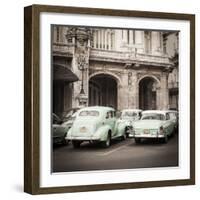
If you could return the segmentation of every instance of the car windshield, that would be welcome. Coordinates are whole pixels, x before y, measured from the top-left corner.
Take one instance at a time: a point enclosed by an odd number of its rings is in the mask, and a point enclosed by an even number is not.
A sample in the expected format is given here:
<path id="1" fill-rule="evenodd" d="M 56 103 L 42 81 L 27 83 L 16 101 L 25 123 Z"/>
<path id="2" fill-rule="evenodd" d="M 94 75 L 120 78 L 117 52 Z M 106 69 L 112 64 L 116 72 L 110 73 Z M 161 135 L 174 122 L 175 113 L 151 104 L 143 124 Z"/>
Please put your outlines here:
<path id="1" fill-rule="evenodd" d="M 99 112 L 94 110 L 93 111 L 89 111 L 85 110 L 87 111 L 81 111 L 79 114 L 79 116 L 83 116 L 81 117 L 88 116 L 92 116 L 96 117 L 99 116 Z"/>
<path id="2" fill-rule="evenodd" d="M 144 114 L 141 119 L 142 120 L 165 120 L 165 118 L 163 114 L 151 113 L 149 114 Z"/>
<path id="3" fill-rule="evenodd" d="M 137 113 L 135 112 L 129 111 L 125 111 L 121 113 L 123 114 L 120 116 L 125 117 L 133 117 L 137 116 Z"/>

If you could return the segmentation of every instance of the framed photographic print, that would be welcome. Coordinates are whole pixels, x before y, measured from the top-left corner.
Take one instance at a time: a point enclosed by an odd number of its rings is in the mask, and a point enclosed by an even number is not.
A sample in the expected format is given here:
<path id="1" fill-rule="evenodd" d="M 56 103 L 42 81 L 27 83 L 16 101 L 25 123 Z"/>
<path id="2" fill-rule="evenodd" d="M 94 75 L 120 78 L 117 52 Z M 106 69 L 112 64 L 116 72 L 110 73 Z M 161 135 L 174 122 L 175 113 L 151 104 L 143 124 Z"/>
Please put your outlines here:
<path id="1" fill-rule="evenodd" d="M 24 72 L 25 78 L 24 89 L 25 93 L 24 116 L 24 191 L 33 194 L 72 192 L 166 186 L 187 185 L 195 184 L 195 16 L 191 14 L 185 14 L 87 8 L 38 5 L 34 5 L 24 8 Z"/>

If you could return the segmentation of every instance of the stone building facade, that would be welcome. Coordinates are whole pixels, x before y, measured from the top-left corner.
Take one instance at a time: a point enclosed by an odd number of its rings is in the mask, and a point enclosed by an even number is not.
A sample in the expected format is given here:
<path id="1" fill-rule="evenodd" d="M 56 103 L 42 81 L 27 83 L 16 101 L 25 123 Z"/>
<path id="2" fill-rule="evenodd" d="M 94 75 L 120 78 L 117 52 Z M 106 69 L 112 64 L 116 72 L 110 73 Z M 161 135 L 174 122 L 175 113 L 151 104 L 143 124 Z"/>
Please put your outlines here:
<path id="1" fill-rule="evenodd" d="M 93 28 L 79 27 L 53 26 L 52 43 L 52 51 L 53 69 L 57 65 L 61 65 L 67 68 L 71 73 L 68 78 L 60 81 L 53 80 L 53 112 L 59 114 L 73 107 L 89 106 L 94 105 L 111 106 L 119 110 L 127 108 L 139 108 L 144 110 L 149 109 L 178 109 L 178 33 L 170 32 L 149 31 L 139 30 Z M 72 81 L 67 80 L 73 75 L 77 75 L 78 80 L 71 77 Z"/>

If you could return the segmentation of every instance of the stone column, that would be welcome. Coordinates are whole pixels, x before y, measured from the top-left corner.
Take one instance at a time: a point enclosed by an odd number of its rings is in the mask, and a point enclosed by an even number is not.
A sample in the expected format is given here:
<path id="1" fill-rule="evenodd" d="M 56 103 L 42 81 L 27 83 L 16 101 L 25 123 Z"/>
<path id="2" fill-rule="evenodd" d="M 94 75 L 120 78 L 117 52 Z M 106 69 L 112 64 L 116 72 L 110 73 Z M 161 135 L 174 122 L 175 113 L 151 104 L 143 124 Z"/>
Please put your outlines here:
<path id="1" fill-rule="evenodd" d="M 129 42 L 132 46 L 133 44 L 133 30 L 129 30 Z"/>
<path id="2" fill-rule="evenodd" d="M 128 104 L 127 106 L 128 103 L 127 98 L 127 92 L 125 91 L 127 88 L 125 89 L 124 85 L 120 85 L 120 83 L 118 83 L 117 90 L 118 88 L 117 92 L 118 98 L 118 103 L 117 101 L 118 105 L 118 110 L 121 110 L 127 108 Z"/>
<path id="3" fill-rule="evenodd" d="M 94 32 L 93 43 L 94 48 L 96 48 L 97 39 L 97 35 L 96 32 L 97 34 L 96 29 Z"/>
<path id="4" fill-rule="evenodd" d="M 161 91 L 160 87 L 157 87 L 156 90 L 156 108 L 157 110 L 161 110 L 162 108 L 162 100 L 160 99 L 161 95 L 161 94 L 160 90 Z"/>
<path id="5" fill-rule="evenodd" d="M 168 74 L 167 72 L 163 72 L 162 76 L 161 77 L 161 81 L 160 96 L 160 105 L 161 109 L 165 110 L 168 109 L 169 109 L 169 97 L 168 82 Z"/>
<path id="6" fill-rule="evenodd" d="M 135 31 L 135 43 L 138 44 L 142 44 L 143 40 L 143 37 L 142 39 L 143 35 L 142 32 L 144 31 Z"/>
<path id="7" fill-rule="evenodd" d="M 127 30 L 123 30 L 123 43 L 127 43 Z"/>
<path id="8" fill-rule="evenodd" d="M 98 30 L 98 47 L 100 50 L 101 39 L 100 34 L 100 30 Z"/>
<path id="9" fill-rule="evenodd" d="M 161 54 L 160 49 L 160 32 L 156 31 L 152 31 L 151 34 L 151 38 L 152 50 L 152 54 L 159 55 Z"/>
<path id="10" fill-rule="evenodd" d="M 111 50 L 111 38 L 112 40 L 111 36 L 111 32 L 109 32 L 108 37 L 108 41 L 109 45 L 107 46 L 109 46 L 109 50 Z"/>
<path id="11" fill-rule="evenodd" d="M 104 37 L 103 38 L 104 34 L 104 30 L 99 31 L 101 32 L 101 49 L 103 49 L 103 43 L 104 39 L 103 41 Z"/>
<path id="12" fill-rule="evenodd" d="M 117 90 L 118 96 L 118 109 L 121 109 L 119 110 L 123 109 L 128 108 L 128 98 L 129 100 L 128 94 L 129 96 L 128 91 L 128 82 L 127 73 L 123 73 L 125 72 L 121 73 L 120 80 L 121 78 L 121 82 L 118 81 L 118 92 Z"/>
<path id="13" fill-rule="evenodd" d="M 104 35 L 105 33 L 105 48 L 107 51 L 107 30 L 106 28 Z"/>
<path id="14" fill-rule="evenodd" d="M 131 72 L 128 72 L 128 95 L 129 99 L 128 104 L 128 108 L 130 108 L 137 109 L 139 106 L 139 91 L 138 87 L 139 89 L 137 82 L 137 75 L 136 71 L 131 70 Z"/>

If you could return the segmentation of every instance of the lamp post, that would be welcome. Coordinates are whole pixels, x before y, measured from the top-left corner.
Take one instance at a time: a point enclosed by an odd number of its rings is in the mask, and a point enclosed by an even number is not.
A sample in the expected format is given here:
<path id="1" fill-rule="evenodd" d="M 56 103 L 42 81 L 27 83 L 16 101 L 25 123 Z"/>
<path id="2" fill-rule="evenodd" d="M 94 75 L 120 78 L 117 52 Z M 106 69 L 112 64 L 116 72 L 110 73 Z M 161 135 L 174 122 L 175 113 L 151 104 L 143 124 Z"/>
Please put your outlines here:
<path id="1" fill-rule="evenodd" d="M 81 87 L 80 92 L 78 97 L 80 106 L 86 106 L 87 104 L 88 97 L 87 96 L 84 90 L 84 74 L 85 70 L 87 70 L 88 63 L 86 57 L 86 55 L 84 54 L 80 54 L 77 59 L 77 61 L 78 67 L 81 72 Z"/>

